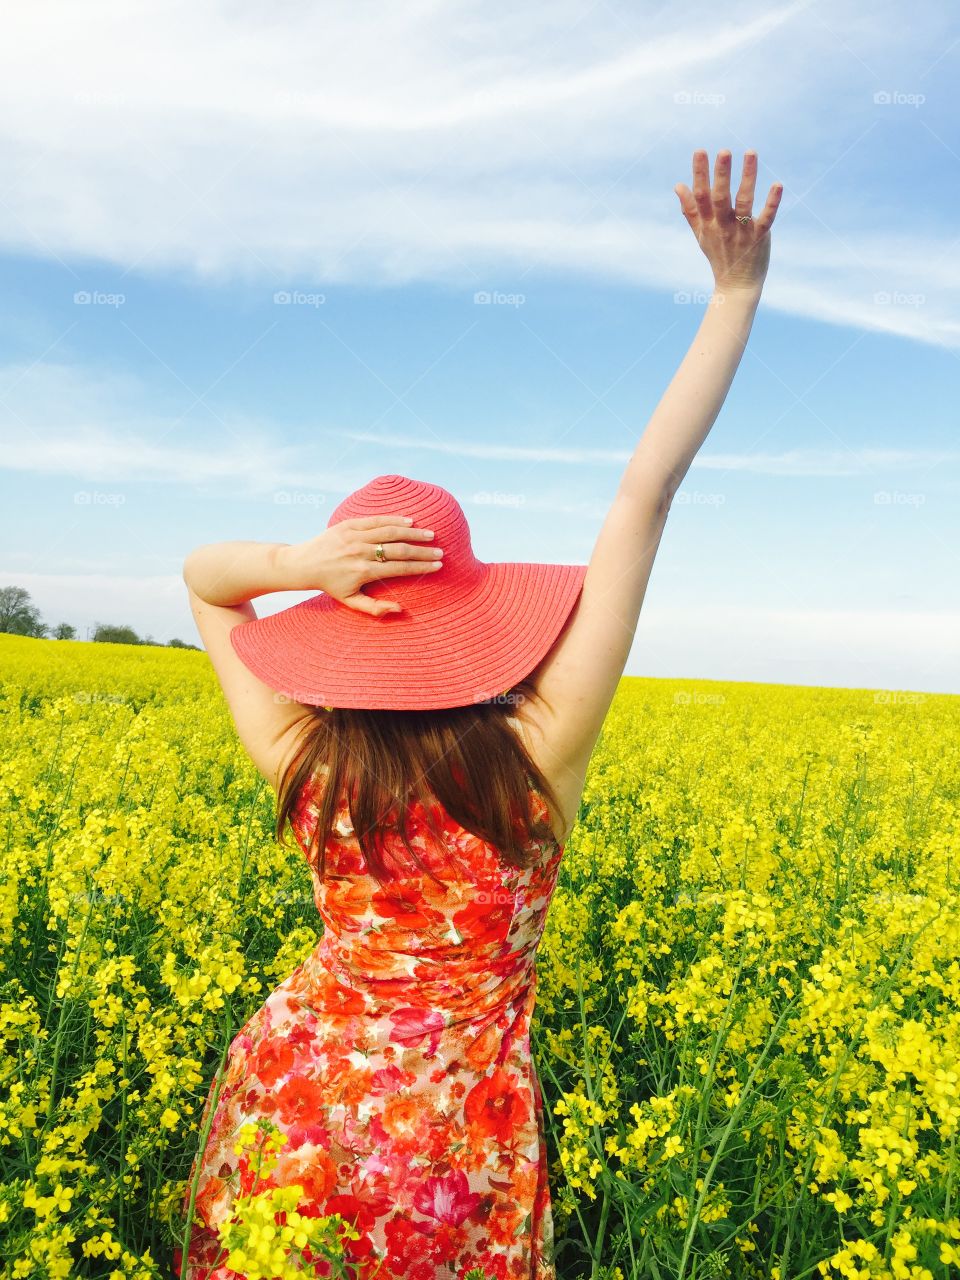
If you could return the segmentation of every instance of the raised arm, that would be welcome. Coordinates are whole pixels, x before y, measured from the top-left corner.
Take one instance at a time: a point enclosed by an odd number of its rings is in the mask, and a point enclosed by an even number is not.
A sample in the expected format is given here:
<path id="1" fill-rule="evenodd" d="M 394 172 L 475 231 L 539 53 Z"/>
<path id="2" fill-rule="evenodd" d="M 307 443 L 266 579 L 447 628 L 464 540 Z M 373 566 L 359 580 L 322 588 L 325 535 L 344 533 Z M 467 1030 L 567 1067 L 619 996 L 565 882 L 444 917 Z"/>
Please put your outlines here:
<path id="1" fill-rule="evenodd" d="M 675 187 L 683 212 L 714 272 L 714 289 L 695 338 L 653 414 L 620 481 L 619 489 L 595 544 L 578 604 L 560 637 L 532 677 L 540 702 L 523 717 L 532 726 L 535 756 L 574 814 L 589 759 L 621 676 L 634 639 L 639 614 L 672 499 L 717 416 L 735 375 L 753 322 L 769 262 L 770 232 L 783 187 L 774 183 L 760 216 L 752 219 L 757 153 L 747 151 L 735 207 L 730 198 L 731 152 L 718 153 L 711 192 L 707 152 L 698 149 L 693 158 L 693 192 L 680 182 Z"/>

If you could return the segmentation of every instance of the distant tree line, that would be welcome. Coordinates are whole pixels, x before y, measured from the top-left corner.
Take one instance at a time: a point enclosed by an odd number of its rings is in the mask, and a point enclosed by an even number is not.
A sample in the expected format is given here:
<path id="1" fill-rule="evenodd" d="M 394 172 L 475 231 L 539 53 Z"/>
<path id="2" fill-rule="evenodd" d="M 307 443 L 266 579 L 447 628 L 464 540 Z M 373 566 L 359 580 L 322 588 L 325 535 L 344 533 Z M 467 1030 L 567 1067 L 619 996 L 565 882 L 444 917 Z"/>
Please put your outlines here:
<path id="1" fill-rule="evenodd" d="M 66 622 L 61 622 L 52 628 L 43 622 L 39 610 L 24 587 L 0 587 L 0 632 L 38 638 L 51 638 L 57 640 L 76 640 L 76 628 Z M 141 637 L 129 626 L 95 623 L 90 640 L 100 642 L 155 645 L 159 643 L 150 636 Z M 200 648 L 174 637 L 167 643 L 167 647 L 190 649 Z"/>

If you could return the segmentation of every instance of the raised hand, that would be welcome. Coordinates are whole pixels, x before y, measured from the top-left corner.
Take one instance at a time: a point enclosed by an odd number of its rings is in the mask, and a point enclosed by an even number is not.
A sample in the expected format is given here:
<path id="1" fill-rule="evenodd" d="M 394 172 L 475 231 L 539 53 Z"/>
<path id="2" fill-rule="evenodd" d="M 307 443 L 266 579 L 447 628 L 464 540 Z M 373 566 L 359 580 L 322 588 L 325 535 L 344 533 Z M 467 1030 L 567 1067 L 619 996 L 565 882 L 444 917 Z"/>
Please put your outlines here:
<path id="1" fill-rule="evenodd" d="M 335 523 L 313 539 L 282 549 L 288 581 L 296 582 L 296 587 L 286 589 L 320 590 L 356 610 L 376 616 L 400 610 L 395 602 L 370 597 L 361 590 L 365 583 L 386 578 L 433 572 L 442 565 L 442 550 L 422 544 L 434 536 L 431 530 L 410 527 L 407 516 L 384 515 L 351 518 Z M 376 548 L 382 544 L 383 560 L 377 559 Z"/>
<path id="2" fill-rule="evenodd" d="M 681 208 L 713 270 L 716 288 L 719 293 L 740 289 L 760 291 L 768 269 L 770 253 L 770 232 L 783 191 L 782 183 L 772 183 L 764 208 L 755 220 L 752 215 L 757 169 L 757 153 L 752 151 L 745 152 L 741 179 L 734 206 L 730 197 L 731 151 L 723 150 L 717 153 L 712 191 L 709 182 L 708 152 L 701 149 L 693 153 L 693 191 L 681 182 L 673 187 L 680 200 Z"/>

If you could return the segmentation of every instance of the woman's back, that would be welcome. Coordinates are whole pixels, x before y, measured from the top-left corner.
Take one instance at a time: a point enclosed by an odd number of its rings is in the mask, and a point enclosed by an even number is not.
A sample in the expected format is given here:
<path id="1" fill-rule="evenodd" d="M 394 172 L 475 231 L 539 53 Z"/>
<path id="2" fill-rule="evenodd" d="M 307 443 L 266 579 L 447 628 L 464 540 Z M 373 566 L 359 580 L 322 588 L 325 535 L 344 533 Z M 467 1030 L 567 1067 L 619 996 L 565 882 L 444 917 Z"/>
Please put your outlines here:
<path id="1" fill-rule="evenodd" d="M 441 840 L 432 833 L 422 804 L 410 805 L 408 836 L 426 870 L 414 868 L 391 882 L 381 884 L 367 869 L 345 806 L 341 805 L 333 828 L 337 835 L 327 843 L 324 877 L 317 873 L 318 853 L 306 855 L 314 882 L 315 901 L 326 930 L 318 952 L 324 964 L 365 997 L 367 1014 L 390 1008 L 399 999 L 450 1017 L 477 1019 L 496 1012 L 515 992 L 525 992 L 534 978 L 533 967 L 563 852 L 553 837 L 528 844 L 534 859 L 526 870 L 505 864 L 495 848 L 462 827 L 437 804 L 434 813 Z M 305 854 L 317 821 L 319 797 L 315 785 L 303 788 L 290 822 Z M 383 840 L 388 853 L 400 866 L 410 861 L 398 832 L 387 832 Z M 531 787 L 530 796 L 535 818 L 549 819 L 543 797 Z"/>

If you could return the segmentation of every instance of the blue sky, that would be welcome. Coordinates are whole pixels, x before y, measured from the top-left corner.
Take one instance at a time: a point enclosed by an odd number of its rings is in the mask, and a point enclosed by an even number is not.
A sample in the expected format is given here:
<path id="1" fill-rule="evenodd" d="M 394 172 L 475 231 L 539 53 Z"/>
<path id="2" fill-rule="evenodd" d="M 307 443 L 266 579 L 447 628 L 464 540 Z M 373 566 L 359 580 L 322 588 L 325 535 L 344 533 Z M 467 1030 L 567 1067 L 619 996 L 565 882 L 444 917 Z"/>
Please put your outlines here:
<path id="1" fill-rule="evenodd" d="M 736 176 L 746 147 L 760 153 L 757 211 L 774 179 L 785 184 L 764 297 L 733 390 L 671 509 L 627 673 L 960 693 L 958 362 L 960 358 L 956 27 L 946 3 L 916 7 L 906 28 L 893 4 L 688 5 L 411 3 L 365 24 L 357 6 L 159 5 L 104 4 L 100 23 L 61 2 L 17 11 L 1 56 L 0 375 L 0 585 L 25 585 L 49 623 L 125 622 L 157 639 L 197 640 L 180 575 L 184 555 L 198 543 L 237 538 L 293 542 L 318 533 L 343 495 L 379 474 L 398 473 L 444 485 L 462 501 L 480 558 L 586 563 L 625 464 L 696 331 L 712 278 L 673 194 L 697 147 L 732 149 Z M 265 613 L 304 597 L 287 593 L 257 601 Z"/>

